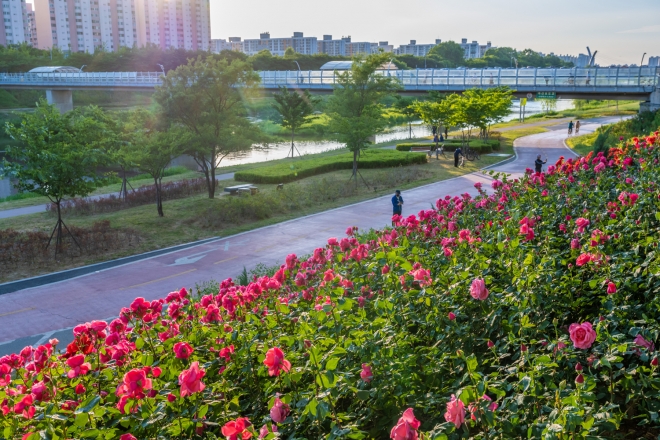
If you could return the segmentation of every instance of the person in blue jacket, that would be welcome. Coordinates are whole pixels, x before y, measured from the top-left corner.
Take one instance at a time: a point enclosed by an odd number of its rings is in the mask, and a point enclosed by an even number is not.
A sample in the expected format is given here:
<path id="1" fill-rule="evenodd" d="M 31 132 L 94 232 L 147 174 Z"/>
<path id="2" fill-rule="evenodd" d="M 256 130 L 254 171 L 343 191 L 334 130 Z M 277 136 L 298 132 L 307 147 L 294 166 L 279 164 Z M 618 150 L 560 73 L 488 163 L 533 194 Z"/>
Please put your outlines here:
<path id="1" fill-rule="evenodd" d="M 404 202 L 402 197 L 401 196 L 401 192 L 400 190 L 396 190 L 394 195 L 391 200 L 392 201 L 393 209 L 393 215 L 402 215 L 402 207 Z"/>

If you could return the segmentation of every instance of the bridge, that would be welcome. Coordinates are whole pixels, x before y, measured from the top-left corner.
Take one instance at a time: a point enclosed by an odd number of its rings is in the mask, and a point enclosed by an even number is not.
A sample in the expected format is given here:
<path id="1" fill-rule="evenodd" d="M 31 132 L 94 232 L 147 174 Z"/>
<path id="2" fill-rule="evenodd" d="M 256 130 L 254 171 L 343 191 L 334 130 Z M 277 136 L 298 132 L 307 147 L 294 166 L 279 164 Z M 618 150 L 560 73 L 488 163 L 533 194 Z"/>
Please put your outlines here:
<path id="1" fill-rule="evenodd" d="M 378 74 L 397 78 L 402 85 L 402 93 L 421 94 L 431 91 L 460 93 L 468 89 L 479 88 L 485 89 L 508 85 L 516 96 L 526 96 L 531 93 L 534 97 L 539 93 L 552 94 L 558 98 L 607 99 L 644 100 L 641 109 L 655 110 L 660 108 L 660 68 L 650 67 L 612 67 L 608 68 L 538 68 L 434 69 L 396 70 L 378 70 Z M 42 89 L 47 91 L 47 100 L 64 112 L 73 108 L 72 90 L 152 90 L 162 84 L 162 72 L 51 72 L 47 73 L 22 73 L 0 74 L 0 89 Z M 305 71 L 260 71 L 261 82 L 260 87 L 266 90 L 276 90 L 281 86 L 304 89 L 318 93 L 331 92 L 336 84 L 336 71 Z"/>

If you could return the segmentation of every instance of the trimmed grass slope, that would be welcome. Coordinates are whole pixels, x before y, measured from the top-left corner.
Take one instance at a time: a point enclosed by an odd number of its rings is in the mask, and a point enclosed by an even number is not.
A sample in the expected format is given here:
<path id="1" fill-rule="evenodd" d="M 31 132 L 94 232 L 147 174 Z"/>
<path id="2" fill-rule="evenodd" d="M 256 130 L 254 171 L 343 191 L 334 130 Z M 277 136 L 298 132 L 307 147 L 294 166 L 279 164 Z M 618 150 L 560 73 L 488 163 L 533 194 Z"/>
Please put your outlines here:
<path id="1" fill-rule="evenodd" d="M 346 153 L 340 155 L 322 158 L 292 160 L 290 163 L 281 163 L 268 167 L 263 167 L 257 170 L 248 170 L 235 173 L 234 179 L 241 182 L 277 184 L 290 182 L 307 177 L 338 170 L 352 169 L 353 161 L 353 153 Z M 388 150 L 369 150 L 361 154 L 358 167 L 362 169 L 385 168 L 418 164 L 423 164 L 427 162 L 426 154 L 421 153 L 409 154 Z"/>

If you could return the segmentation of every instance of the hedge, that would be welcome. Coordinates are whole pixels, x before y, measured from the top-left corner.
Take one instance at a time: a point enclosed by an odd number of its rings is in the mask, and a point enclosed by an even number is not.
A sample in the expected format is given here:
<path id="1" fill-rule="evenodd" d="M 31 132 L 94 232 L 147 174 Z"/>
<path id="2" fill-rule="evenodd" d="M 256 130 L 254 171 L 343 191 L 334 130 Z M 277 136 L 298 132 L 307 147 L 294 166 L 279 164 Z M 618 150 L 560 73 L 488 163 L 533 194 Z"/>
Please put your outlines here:
<path id="1" fill-rule="evenodd" d="M 429 143 L 406 143 L 402 144 L 397 144 L 396 150 L 405 152 L 410 151 L 412 147 L 420 147 L 429 148 L 435 144 Z M 470 147 L 476 150 L 480 154 L 485 154 L 493 152 L 493 147 L 488 144 L 484 145 L 483 143 L 476 141 L 470 143 Z M 444 150 L 447 152 L 453 152 L 457 148 L 461 146 L 460 143 L 450 143 L 444 142 Z"/>
<path id="2" fill-rule="evenodd" d="M 338 170 L 352 169 L 353 161 L 353 153 L 346 153 L 340 155 L 322 158 L 306 159 L 281 163 L 267 167 L 251 170 L 236 172 L 233 178 L 237 181 L 255 183 L 274 184 L 285 183 L 312 176 Z M 410 154 L 403 154 L 399 152 L 390 150 L 371 150 L 363 153 L 359 159 L 359 168 L 384 168 L 427 163 L 427 155 L 422 153 Z"/>

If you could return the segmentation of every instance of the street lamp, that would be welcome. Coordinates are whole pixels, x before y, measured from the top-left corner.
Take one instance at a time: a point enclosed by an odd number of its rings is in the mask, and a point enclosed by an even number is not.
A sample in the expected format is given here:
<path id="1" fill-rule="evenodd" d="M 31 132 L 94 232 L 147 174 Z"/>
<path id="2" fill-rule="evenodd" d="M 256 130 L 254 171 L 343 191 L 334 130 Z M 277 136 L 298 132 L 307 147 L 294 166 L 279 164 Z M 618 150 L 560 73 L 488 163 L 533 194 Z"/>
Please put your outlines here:
<path id="1" fill-rule="evenodd" d="M 516 68 L 517 70 L 518 66 L 518 62 L 516 58 L 515 57 L 511 57 L 511 67 L 513 67 L 513 62 L 515 62 Z"/>
<path id="2" fill-rule="evenodd" d="M 161 64 L 156 64 L 160 67 L 164 77 L 165 75 L 166 77 L 164 66 Z"/>
<path id="3" fill-rule="evenodd" d="M 644 66 L 643 65 L 643 63 L 646 53 L 644 53 L 642 57 L 641 64 L 640 62 L 640 67 Z"/>
<path id="4" fill-rule="evenodd" d="M 81 74 L 83 71 L 84 67 L 86 67 L 86 65 L 83 65 L 79 70 Z"/>
<path id="5" fill-rule="evenodd" d="M 296 64 L 298 68 L 299 72 L 298 81 L 298 83 L 302 83 L 302 75 L 300 66 L 297 60 L 293 60 Z"/>
<path id="6" fill-rule="evenodd" d="M 427 68 L 427 57 L 428 53 L 425 53 L 424 59 L 425 63 L 424 65 L 426 70 Z"/>

